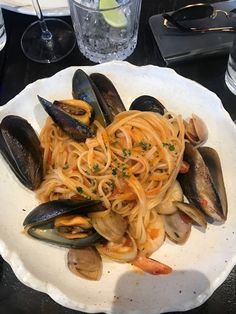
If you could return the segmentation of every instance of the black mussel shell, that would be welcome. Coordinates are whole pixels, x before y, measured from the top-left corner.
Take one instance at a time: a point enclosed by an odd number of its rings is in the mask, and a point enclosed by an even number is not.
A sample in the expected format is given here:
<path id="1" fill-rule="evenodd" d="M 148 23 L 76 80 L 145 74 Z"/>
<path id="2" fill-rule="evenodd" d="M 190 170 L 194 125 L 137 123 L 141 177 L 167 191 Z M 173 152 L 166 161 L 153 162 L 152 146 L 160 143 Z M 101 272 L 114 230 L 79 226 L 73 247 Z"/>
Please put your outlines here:
<path id="1" fill-rule="evenodd" d="M 60 235 L 50 224 L 46 225 L 37 227 L 30 227 L 27 231 L 29 235 L 39 240 L 50 243 L 56 245 L 65 247 L 70 248 L 83 248 L 92 246 L 101 241 L 102 239 L 101 235 L 98 234 L 94 229 L 83 238 L 73 239 L 66 238 L 61 236 Z"/>
<path id="2" fill-rule="evenodd" d="M 83 70 L 79 69 L 74 73 L 74 75 L 72 81 L 72 93 L 74 98 L 76 99 L 80 99 L 85 101 L 92 106 L 95 114 L 94 118 L 100 122 L 103 126 L 105 126 L 111 123 L 112 119 L 112 118 L 108 109 L 105 101 L 92 81 L 89 77 Z"/>
<path id="3" fill-rule="evenodd" d="M 86 139 L 94 136 L 94 131 L 89 127 L 78 120 L 74 118 L 69 114 L 64 111 L 58 106 L 39 96 L 38 97 L 38 98 L 43 107 L 57 125 L 70 137 L 76 141 L 81 142 L 85 141 Z"/>
<path id="4" fill-rule="evenodd" d="M 37 189 L 41 183 L 43 178 L 43 155 L 39 140 L 37 135 L 31 125 L 24 118 L 17 116 L 13 115 L 9 115 L 2 119 L 0 126 L 0 150 L 4 158 L 7 162 L 15 174 L 22 184 L 31 190 Z"/>
<path id="5" fill-rule="evenodd" d="M 104 210 L 104 209 L 100 207 L 101 201 L 95 200 L 83 200 L 66 199 L 62 200 L 58 200 L 50 201 L 43 203 L 39 205 L 30 212 L 26 217 L 23 223 L 24 226 L 33 225 L 38 225 L 46 223 L 59 216 L 67 214 L 71 214 L 75 212 L 82 215 L 86 214 L 90 212 L 94 212 Z"/>
<path id="6" fill-rule="evenodd" d="M 93 82 L 106 102 L 108 107 L 108 109 L 113 119 L 117 114 L 121 112 L 126 111 L 126 109 L 115 87 L 110 79 L 109 79 L 104 75 L 100 73 L 91 73 L 90 78 Z"/>
<path id="7" fill-rule="evenodd" d="M 211 148 L 202 147 L 201 150 L 193 147 L 189 142 L 185 144 L 184 160 L 190 165 L 189 171 L 184 174 L 179 174 L 178 179 L 185 195 L 190 203 L 193 203 L 196 207 L 200 209 L 213 219 L 219 221 L 225 221 L 227 217 L 227 202 L 222 171 L 218 154 Z"/>
<path id="8" fill-rule="evenodd" d="M 142 95 L 134 100 L 131 105 L 129 110 L 133 110 L 146 111 L 156 112 L 162 115 L 164 115 L 164 114 L 166 110 L 164 106 L 155 98 L 151 96 L 147 95 Z"/>
<path id="9" fill-rule="evenodd" d="M 226 193 L 224 182 L 222 169 L 220 159 L 218 154 L 213 148 L 209 147 L 199 147 L 198 150 L 200 153 L 210 173 L 216 190 L 219 196 L 221 203 L 224 218 L 226 219 L 228 210 L 227 198 Z"/>
<path id="10" fill-rule="evenodd" d="M 23 224 L 26 229 L 27 233 L 31 236 L 39 240 L 60 246 L 72 248 L 79 248 L 88 247 L 93 245 L 102 240 L 101 235 L 97 233 L 95 229 L 93 228 L 87 230 L 83 238 L 78 238 L 72 239 L 63 237 L 54 226 L 54 219 L 61 216 L 77 214 L 81 215 L 85 215 L 89 213 L 104 210 L 104 208 L 100 206 L 101 201 L 91 200 L 78 200 L 66 199 L 64 200 L 56 200 L 43 203 L 38 206 L 30 212 L 24 220 Z"/>

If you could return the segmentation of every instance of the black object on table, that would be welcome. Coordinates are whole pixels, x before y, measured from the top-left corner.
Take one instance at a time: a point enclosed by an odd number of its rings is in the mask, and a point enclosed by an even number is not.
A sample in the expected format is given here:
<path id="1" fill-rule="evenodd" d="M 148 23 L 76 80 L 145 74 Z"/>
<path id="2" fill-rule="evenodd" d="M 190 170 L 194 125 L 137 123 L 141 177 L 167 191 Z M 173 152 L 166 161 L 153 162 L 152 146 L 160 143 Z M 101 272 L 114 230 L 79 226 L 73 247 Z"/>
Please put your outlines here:
<path id="1" fill-rule="evenodd" d="M 21 36 L 26 27 L 36 19 L 36 17 L 25 15 L 3 10 L 7 35 L 7 43 L 4 49 L 0 53 L 0 105 L 3 105 L 20 92 L 24 87 L 38 79 L 51 76 L 61 70 L 72 65 L 93 65 L 93 63 L 86 59 L 80 52 L 76 46 L 70 55 L 60 62 L 53 64 L 39 64 L 26 59 L 21 50 L 20 43 Z M 68 314 L 81 313 L 60 306 L 44 293 L 38 292 L 27 287 L 18 281 L 8 264 L 0 257 L 0 314 L 26 314 L 31 313 L 38 314 L 53 313 L 62 314 Z M 196 81 L 217 94 L 222 101 L 225 109 L 229 112 L 232 119 L 236 121 L 236 96 L 231 93 L 225 85 L 224 78 L 228 56 L 214 54 L 207 58 L 195 58 L 191 61 L 170 65 L 176 72 L 186 77 Z M 199 1 L 167 0 L 144 0 L 142 6 L 139 35 L 137 47 L 134 52 L 127 60 L 136 65 L 145 65 L 149 64 L 161 66 L 165 66 L 151 31 L 148 21 L 151 16 L 159 13 L 172 11 L 190 3 L 196 3 Z M 197 308 L 183 313 L 236 313 L 236 266 L 234 268 L 227 279 L 204 304 Z M 70 17 L 64 17 L 61 19 L 71 23 Z M 218 2 L 216 1 L 200 1 L 203 2 Z"/>

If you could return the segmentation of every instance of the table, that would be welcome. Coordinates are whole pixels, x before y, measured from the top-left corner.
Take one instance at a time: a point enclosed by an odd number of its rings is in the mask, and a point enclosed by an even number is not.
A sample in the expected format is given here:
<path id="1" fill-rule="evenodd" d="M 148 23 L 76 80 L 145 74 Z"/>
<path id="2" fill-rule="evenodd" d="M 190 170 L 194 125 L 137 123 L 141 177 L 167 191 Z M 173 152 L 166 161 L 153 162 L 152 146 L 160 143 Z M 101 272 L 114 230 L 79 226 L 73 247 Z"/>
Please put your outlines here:
<path id="1" fill-rule="evenodd" d="M 16 95 L 28 84 L 38 79 L 50 76 L 66 67 L 73 65 L 92 65 L 93 63 L 86 59 L 80 52 L 76 46 L 70 55 L 63 60 L 57 63 L 44 65 L 35 63 L 25 58 L 20 47 L 20 39 L 24 29 L 36 19 L 34 17 L 3 10 L 8 39 L 5 48 L 0 53 L 0 105 L 4 105 L 8 101 Z M 33 290 L 25 286 L 18 281 L 12 271 L 9 265 L 0 257 L 0 313 L 5 314 L 26 314 L 30 313 L 39 314 L 49 313 L 66 314 L 81 313 L 63 307 L 57 304 L 45 294 Z M 227 61 L 227 55 L 221 55 L 203 59 L 195 59 L 191 61 L 180 64 L 170 65 L 176 72 L 188 78 L 193 79 L 217 94 L 220 97 L 225 108 L 230 114 L 233 120 L 236 120 L 236 97 L 227 88 L 224 81 L 224 77 Z M 167 0 L 143 0 L 138 43 L 136 51 L 126 60 L 136 65 L 142 65 L 151 64 L 161 66 L 165 65 L 161 57 L 157 46 L 155 42 L 148 23 L 148 18 L 155 14 L 166 11 L 171 11 L 189 3 L 196 3 L 199 1 Z M 203 305 L 186 313 L 236 313 L 236 268 L 235 266 L 228 278 Z M 71 23 L 70 17 L 64 17 L 61 19 Z"/>

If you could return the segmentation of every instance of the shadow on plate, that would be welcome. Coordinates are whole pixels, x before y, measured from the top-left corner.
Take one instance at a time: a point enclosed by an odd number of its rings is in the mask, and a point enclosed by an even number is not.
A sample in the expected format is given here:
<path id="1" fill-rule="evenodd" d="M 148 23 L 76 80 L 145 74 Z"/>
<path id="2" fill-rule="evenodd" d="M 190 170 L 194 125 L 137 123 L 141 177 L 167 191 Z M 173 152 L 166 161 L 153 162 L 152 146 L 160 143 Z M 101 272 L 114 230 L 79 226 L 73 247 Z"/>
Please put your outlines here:
<path id="1" fill-rule="evenodd" d="M 112 313 L 119 314 L 123 314 L 125 308 L 125 313 L 163 313 L 169 311 L 190 309 L 192 304 L 199 305 L 206 299 L 206 292 L 210 287 L 210 283 L 206 276 L 199 272 L 195 271 L 175 271 L 170 275 L 154 276 L 147 274 L 136 272 L 128 272 L 119 278 L 115 289 Z M 186 280 L 182 281 L 184 277 Z"/>

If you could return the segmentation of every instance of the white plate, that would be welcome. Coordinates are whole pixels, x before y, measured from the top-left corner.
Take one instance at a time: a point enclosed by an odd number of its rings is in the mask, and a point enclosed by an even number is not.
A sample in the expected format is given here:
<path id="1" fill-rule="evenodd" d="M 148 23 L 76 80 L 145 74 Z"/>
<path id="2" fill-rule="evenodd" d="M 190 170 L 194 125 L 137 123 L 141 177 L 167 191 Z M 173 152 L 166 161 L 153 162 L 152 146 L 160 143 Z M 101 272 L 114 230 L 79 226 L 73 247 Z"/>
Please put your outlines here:
<path id="1" fill-rule="evenodd" d="M 68 4 L 67 0 L 39 0 L 41 7 L 44 16 L 65 16 L 70 15 L 69 10 Z M 20 13 L 32 15 L 36 15 L 31 0 L 1 0 L 1 2 L 0 6 L 6 9 Z"/>
<path id="2" fill-rule="evenodd" d="M 236 128 L 217 96 L 198 84 L 180 76 L 170 69 L 151 66 L 137 67 L 124 62 L 115 62 L 106 64 L 81 68 L 88 73 L 99 72 L 106 74 L 114 83 L 127 107 L 135 97 L 144 94 L 150 94 L 157 98 L 169 109 L 183 114 L 184 118 L 188 117 L 194 112 L 205 120 L 209 129 L 209 138 L 207 144 L 217 150 L 221 159 L 227 192 L 229 207 L 228 219 L 224 225 L 209 224 L 205 233 L 201 229 L 193 228 L 190 238 L 184 246 L 178 246 L 168 241 L 154 254 L 155 258 L 173 267 L 175 272 L 166 276 L 154 276 L 137 272 L 128 264 L 120 264 L 108 261 L 104 262 L 103 276 L 99 282 L 91 282 L 76 277 L 67 269 L 66 262 L 67 249 L 55 247 L 26 236 L 22 233 L 22 223 L 25 217 L 37 204 L 34 194 L 25 189 L 17 180 L 4 161 L 0 158 L 0 185 L 1 197 L 0 220 L 1 224 L 0 233 L 0 252 L 3 257 L 11 266 L 19 280 L 34 289 L 42 291 L 49 295 L 57 302 L 69 308 L 93 313 L 97 312 L 116 313 L 145 313 L 154 314 L 161 312 L 187 310 L 198 306 L 203 303 L 226 278 L 236 262 L 235 244 L 236 240 L 236 195 L 235 191 L 236 181 Z M 37 101 L 36 94 L 51 100 L 71 97 L 71 82 L 72 76 L 77 68 L 72 67 L 64 70 L 49 78 L 39 80 L 28 86 L 5 106 L 0 111 L 1 118 L 8 114 L 17 114 L 27 119 L 38 132 L 42 126 L 47 115 Z"/>

